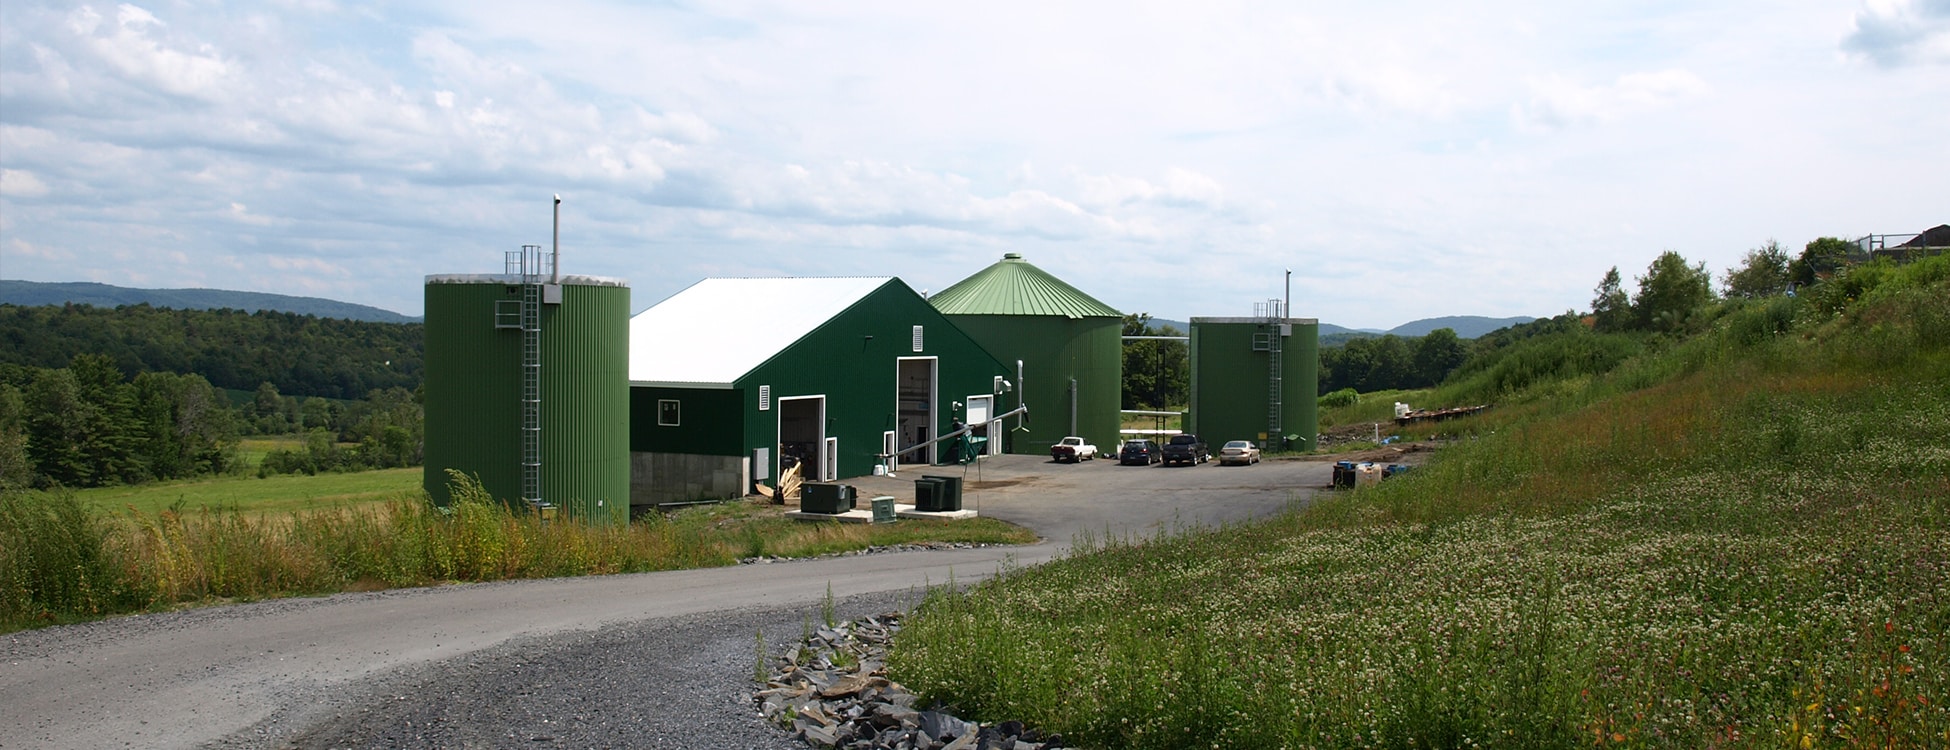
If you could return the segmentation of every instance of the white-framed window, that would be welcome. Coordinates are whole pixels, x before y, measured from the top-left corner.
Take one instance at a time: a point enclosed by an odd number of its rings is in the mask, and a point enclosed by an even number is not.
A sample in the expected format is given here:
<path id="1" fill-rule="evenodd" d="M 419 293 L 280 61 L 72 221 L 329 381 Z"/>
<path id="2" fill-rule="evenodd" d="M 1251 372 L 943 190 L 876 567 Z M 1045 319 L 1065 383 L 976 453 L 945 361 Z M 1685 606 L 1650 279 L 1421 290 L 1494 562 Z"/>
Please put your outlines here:
<path id="1" fill-rule="evenodd" d="M 760 385 L 758 392 L 758 411 L 769 411 L 771 407 L 771 390 L 769 385 Z"/>
<path id="2" fill-rule="evenodd" d="M 681 425 L 681 404 L 679 400 L 673 399 L 658 399 L 657 424 L 660 426 L 675 427 Z"/>
<path id="3" fill-rule="evenodd" d="M 913 352 L 919 353 L 924 350 L 923 341 L 923 326 L 915 324 L 912 328 L 912 348 Z"/>

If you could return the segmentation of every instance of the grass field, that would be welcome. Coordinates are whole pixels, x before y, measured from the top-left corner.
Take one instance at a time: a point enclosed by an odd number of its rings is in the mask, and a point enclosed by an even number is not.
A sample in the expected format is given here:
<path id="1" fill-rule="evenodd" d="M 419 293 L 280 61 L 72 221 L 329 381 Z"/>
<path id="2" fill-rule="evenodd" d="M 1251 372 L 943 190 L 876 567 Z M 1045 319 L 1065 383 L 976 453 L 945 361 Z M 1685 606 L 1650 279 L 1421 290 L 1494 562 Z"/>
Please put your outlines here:
<path id="1" fill-rule="evenodd" d="M 475 581 L 637 572 L 728 565 L 752 556 L 799 557 L 918 542 L 1033 543 L 1034 533 L 993 519 L 954 521 L 904 520 L 895 524 L 803 523 L 784 518 L 782 506 L 741 501 L 686 509 L 667 516 L 653 514 L 625 525 L 591 526 L 515 512 L 463 481 L 450 508 L 433 508 L 420 488 L 420 468 L 345 474 L 224 479 L 74 493 L 0 492 L 0 632 L 124 613 L 242 600 Z"/>
<path id="2" fill-rule="evenodd" d="M 146 485 L 94 488 L 75 491 L 74 496 L 88 507 L 110 513 L 120 513 L 131 509 L 148 516 L 170 508 L 191 512 L 207 509 L 233 509 L 251 514 L 271 514 L 332 508 L 381 506 L 397 498 L 414 496 L 421 492 L 423 469 L 410 468 L 313 475 L 281 475 L 264 478 L 246 477 L 220 477 L 152 483 Z"/>
<path id="3" fill-rule="evenodd" d="M 1335 493 L 1267 523 L 1138 539 L 1081 539 L 1073 558 L 1006 574 L 965 592 L 936 591 L 905 625 L 888 660 L 889 677 L 980 720 L 1021 720 L 1086 748 L 1479 747 L 1950 747 L 1950 263 L 1910 287 L 1864 296 L 1837 320 L 1810 308 L 1792 336 L 1778 332 L 1776 309 L 1736 308 L 1703 337 L 1665 341 L 1607 374 L 1554 381 L 1451 429 L 1477 436 L 1443 449 L 1427 466 L 1371 489 Z"/>

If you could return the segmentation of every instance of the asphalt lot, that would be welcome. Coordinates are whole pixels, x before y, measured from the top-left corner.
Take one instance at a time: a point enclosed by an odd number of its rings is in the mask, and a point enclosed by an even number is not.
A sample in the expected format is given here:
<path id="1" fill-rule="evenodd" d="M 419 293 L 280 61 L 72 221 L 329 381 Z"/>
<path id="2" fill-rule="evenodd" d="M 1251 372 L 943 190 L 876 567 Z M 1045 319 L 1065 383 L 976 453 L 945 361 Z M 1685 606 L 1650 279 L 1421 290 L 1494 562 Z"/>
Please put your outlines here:
<path id="1" fill-rule="evenodd" d="M 1277 512 L 1327 486 L 1332 464 L 1321 461 L 1269 461 L 1250 467 L 1119 466 L 1108 459 L 1065 465 L 1032 456 L 1001 456 L 967 467 L 937 467 L 853 480 L 863 496 L 889 494 L 911 500 L 913 479 L 922 474 L 963 473 L 966 508 L 1035 529 L 1044 542 L 1022 547 L 897 552 L 659 573 L 447 586 L 252 603 L 139 616 L 11 634 L 0 639 L 0 748 L 455 746 L 528 746 L 544 737 L 586 746 L 755 747 L 766 734 L 739 695 L 749 679 L 754 630 L 792 631 L 831 594 L 848 608 L 904 606 L 928 583 L 981 580 L 1005 564 L 1037 564 L 1063 552 L 1077 533 L 1143 535 L 1176 527 L 1233 523 Z M 628 664 L 616 664 L 616 644 L 631 644 Z M 657 694 L 655 711 L 627 697 Z"/>

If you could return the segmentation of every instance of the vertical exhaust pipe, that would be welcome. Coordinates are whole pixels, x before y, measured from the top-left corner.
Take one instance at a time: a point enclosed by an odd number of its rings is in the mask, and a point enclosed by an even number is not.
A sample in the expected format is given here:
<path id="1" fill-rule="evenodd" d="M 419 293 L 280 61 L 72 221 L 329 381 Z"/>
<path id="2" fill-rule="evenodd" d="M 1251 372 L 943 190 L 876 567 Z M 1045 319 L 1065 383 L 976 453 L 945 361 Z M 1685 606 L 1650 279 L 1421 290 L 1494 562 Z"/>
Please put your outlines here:
<path id="1" fill-rule="evenodd" d="M 559 270 L 560 266 L 560 248 L 559 244 L 560 210 L 562 199 L 559 194 L 554 194 L 553 199 L 554 206 L 553 237 L 551 264 L 551 284 L 560 284 Z"/>

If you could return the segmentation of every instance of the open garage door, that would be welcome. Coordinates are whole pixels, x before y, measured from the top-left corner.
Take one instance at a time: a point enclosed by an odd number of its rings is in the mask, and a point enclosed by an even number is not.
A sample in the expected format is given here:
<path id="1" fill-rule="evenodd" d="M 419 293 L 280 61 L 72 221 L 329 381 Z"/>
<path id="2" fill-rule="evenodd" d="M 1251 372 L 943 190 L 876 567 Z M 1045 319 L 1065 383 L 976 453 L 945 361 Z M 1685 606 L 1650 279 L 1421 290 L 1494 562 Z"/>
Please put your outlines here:
<path id="1" fill-rule="evenodd" d="M 937 357 L 905 357 L 899 359 L 896 396 L 898 421 L 896 437 L 901 452 L 898 464 L 933 464 L 936 460 L 936 446 L 930 443 L 938 435 L 935 415 L 937 400 Z M 926 447 L 910 452 L 904 451 L 926 443 Z"/>
<path id="2" fill-rule="evenodd" d="M 822 395 L 786 397 L 777 399 L 779 476 L 783 477 L 789 466 L 798 466 L 801 479 L 807 481 L 819 481 L 823 479 L 828 461 L 826 454 L 825 415 L 826 397 Z"/>

